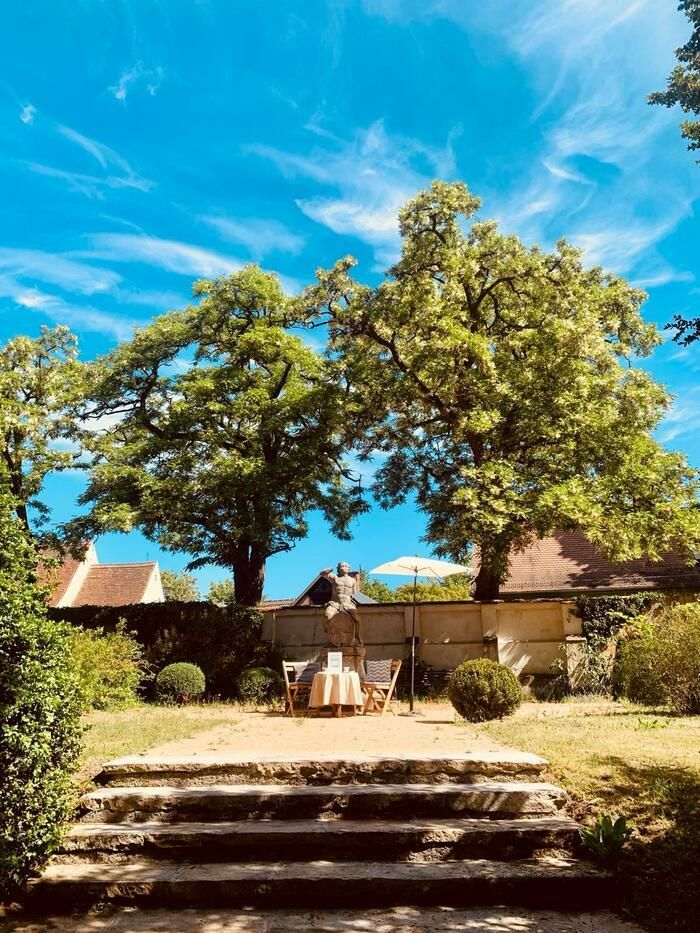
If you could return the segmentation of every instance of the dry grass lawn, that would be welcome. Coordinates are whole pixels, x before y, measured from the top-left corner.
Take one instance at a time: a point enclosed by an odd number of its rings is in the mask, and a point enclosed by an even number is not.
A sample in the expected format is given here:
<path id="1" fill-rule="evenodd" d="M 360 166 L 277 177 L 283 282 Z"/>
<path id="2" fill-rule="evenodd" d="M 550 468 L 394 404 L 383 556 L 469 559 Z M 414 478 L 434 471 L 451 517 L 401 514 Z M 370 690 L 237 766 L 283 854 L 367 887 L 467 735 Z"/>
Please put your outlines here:
<path id="1" fill-rule="evenodd" d="M 700 872 L 700 717 L 680 717 L 613 702 L 573 703 L 527 703 L 510 719 L 485 725 L 484 730 L 494 739 L 542 755 L 550 761 L 551 778 L 568 789 L 572 814 L 583 822 L 590 821 L 599 813 L 624 814 L 636 828 L 619 868 L 626 886 L 626 909 L 648 929 L 695 931 L 700 929 L 698 887 Z"/>

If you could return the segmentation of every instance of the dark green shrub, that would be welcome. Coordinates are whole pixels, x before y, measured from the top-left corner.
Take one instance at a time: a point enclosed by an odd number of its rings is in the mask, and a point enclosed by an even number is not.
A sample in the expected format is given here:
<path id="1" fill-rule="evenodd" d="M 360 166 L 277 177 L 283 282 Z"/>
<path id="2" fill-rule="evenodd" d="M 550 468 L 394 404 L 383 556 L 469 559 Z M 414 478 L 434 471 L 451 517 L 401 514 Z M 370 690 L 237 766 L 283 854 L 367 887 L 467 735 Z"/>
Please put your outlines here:
<path id="1" fill-rule="evenodd" d="M 179 662 L 167 666 L 160 671 L 156 677 L 156 698 L 163 703 L 185 703 L 203 696 L 206 684 L 205 678 L 201 669 L 195 664 L 184 662 Z"/>
<path id="2" fill-rule="evenodd" d="M 692 715 L 700 713 L 700 603 L 670 605 L 651 618 L 642 618 L 633 626 L 619 645 L 615 674 L 615 688 L 617 693 L 633 701 L 651 705 L 667 702 L 679 713 Z"/>
<path id="3" fill-rule="evenodd" d="M 71 774 L 76 764 L 80 749 L 80 724 L 81 701 L 76 678 L 72 670 L 68 627 L 47 620 L 44 595 L 35 584 L 37 556 L 33 546 L 15 517 L 13 504 L 7 496 L 0 496 L 0 899 L 22 884 L 29 874 L 43 863 L 58 841 L 62 824 L 70 815 L 73 803 Z"/>
<path id="4" fill-rule="evenodd" d="M 126 629 L 123 619 L 115 631 L 105 633 L 103 629 L 90 629 L 76 628 L 72 630 L 70 638 L 74 669 L 78 678 L 86 709 L 123 709 L 138 701 L 138 689 L 146 674 L 142 645 Z"/>
<path id="5" fill-rule="evenodd" d="M 270 668 L 266 667 L 255 667 L 242 672 L 238 679 L 237 685 L 239 699 L 244 702 L 259 705 L 265 704 L 281 697 L 284 692 L 284 682 L 282 676 Z"/>
<path id="6" fill-rule="evenodd" d="M 246 669 L 260 665 L 281 671 L 282 656 L 278 648 L 260 640 L 263 616 L 261 612 L 244 607 L 220 607 L 204 602 L 142 603 L 120 607 L 78 607 L 74 609 L 50 610 L 49 616 L 91 629 L 101 627 L 107 632 L 115 630 L 120 618 L 125 619 L 127 628 L 144 647 L 145 661 L 156 671 L 174 662 L 193 662 L 205 673 L 208 696 L 235 697 L 238 677 Z"/>
<path id="7" fill-rule="evenodd" d="M 626 595 L 587 596 L 581 595 L 576 598 L 576 613 L 582 621 L 582 633 L 589 641 L 600 640 L 606 643 L 628 622 L 636 618 L 648 610 L 658 595 L 649 591 Z"/>
<path id="8" fill-rule="evenodd" d="M 465 661 L 454 670 L 448 682 L 448 698 L 460 716 L 469 721 L 478 722 L 504 717 L 517 709 L 522 700 L 522 691 L 517 677 L 505 666 L 493 660 L 484 658 Z"/>

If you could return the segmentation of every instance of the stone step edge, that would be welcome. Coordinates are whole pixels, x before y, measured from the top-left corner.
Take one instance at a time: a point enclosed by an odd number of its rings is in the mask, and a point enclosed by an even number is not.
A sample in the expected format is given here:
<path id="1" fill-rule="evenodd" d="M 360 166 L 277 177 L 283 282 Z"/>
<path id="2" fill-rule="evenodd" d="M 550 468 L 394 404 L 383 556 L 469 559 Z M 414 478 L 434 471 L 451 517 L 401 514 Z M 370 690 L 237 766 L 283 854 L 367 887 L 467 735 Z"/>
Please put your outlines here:
<path id="1" fill-rule="evenodd" d="M 278 796 L 287 798 L 298 797 L 316 797 L 345 795 L 354 797 L 371 796 L 440 796 L 466 794 L 486 795 L 492 793 L 512 795 L 519 794 L 544 794 L 564 798 L 566 791 L 548 782 L 479 782 L 475 783 L 413 784 L 376 784 L 281 785 L 269 784 L 226 784 L 180 787 L 165 785 L 106 786 L 86 793 L 79 800 L 85 805 L 100 800 L 116 800 L 127 797 L 186 799 L 203 799 L 213 797 Z"/>
<path id="2" fill-rule="evenodd" d="M 63 844 L 103 836 L 107 837 L 180 836 L 204 834 L 208 833 L 219 836 L 234 835 L 275 835 L 294 836 L 299 834 L 314 835 L 408 834 L 412 833 L 465 835 L 486 832 L 492 834 L 552 832 L 578 832 L 581 828 L 580 824 L 571 818 L 562 815 L 558 816 L 517 819 L 460 818 L 401 820 L 361 819 L 344 821 L 330 820 L 244 820 L 215 822 L 197 821 L 185 821 L 178 823 L 155 821 L 133 824 L 83 823 L 74 824 L 64 838 Z"/>
<path id="3" fill-rule="evenodd" d="M 419 770 L 423 766 L 432 771 L 443 765 L 446 769 L 466 770 L 473 765 L 475 771 L 484 766 L 491 768 L 501 766 L 505 769 L 525 768 L 544 769 L 548 764 L 546 759 L 530 753 L 515 751 L 485 751 L 480 753 L 458 756 L 425 756 L 410 758 L 387 756 L 316 756 L 310 757 L 266 756 L 254 759 L 241 756 L 200 755 L 186 758 L 171 756 L 135 755 L 112 759 L 102 764 L 102 771 L 106 776 L 121 773 L 140 773 L 146 771 L 170 771 L 195 772 L 207 769 L 243 768 L 260 769 L 277 766 L 284 766 L 297 769 L 334 766 L 395 768 L 400 771 Z"/>
<path id="4" fill-rule="evenodd" d="M 374 879 L 380 881 L 384 878 L 417 876 L 424 876 L 460 878 L 480 877 L 486 874 L 524 876 L 536 871 L 555 876 L 609 877 L 610 873 L 590 862 L 562 856 L 544 856 L 539 858 L 503 862 L 484 859 L 405 863 L 374 861 L 351 861 L 343 862 L 327 861 L 238 863 L 234 862 L 204 862 L 190 863 L 136 859 L 131 862 L 126 873 L 123 865 L 87 862 L 49 865 L 40 877 L 32 880 L 31 885 L 74 880 L 110 884 L 121 881 L 130 884 L 135 882 L 139 873 L 154 880 L 168 879 L 172 881 L 234 879 L 258 879 L 273 883 L 277 878 L 287 880 L 292 876 L 310 880 L 337 879 L 341 868 L 344 879 Z"/>

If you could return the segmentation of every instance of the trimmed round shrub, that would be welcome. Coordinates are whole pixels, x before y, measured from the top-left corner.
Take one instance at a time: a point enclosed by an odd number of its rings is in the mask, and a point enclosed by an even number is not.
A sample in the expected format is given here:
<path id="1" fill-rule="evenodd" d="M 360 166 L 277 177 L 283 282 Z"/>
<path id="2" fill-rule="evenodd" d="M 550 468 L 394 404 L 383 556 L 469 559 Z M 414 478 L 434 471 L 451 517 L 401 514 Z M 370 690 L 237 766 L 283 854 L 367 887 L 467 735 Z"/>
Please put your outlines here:
<path id="1" fill-rule="evenodd" d="M 242 672 L 238 679 L 237 686 L 239 699 L 244 702 L 258 705 L 268 703 L 282 696 L 284 689 L 284 682 L 281 676 L 275 671 L 268 667 L 255 667 Z"/>
<path id="2" fill-rule="evenodd" d="M 515 711 L 522 701 L 522 692 L 518 679 L 509 668 L 493 660 L 484 658 L 465 661 L 454 670 L 448 682 L 448 698 L 460 716 L 471 722 L 480 722 L 504 717 Z"/>
<path id="3" fill-rule="evenodd" d="M 40 868 L 60 840 L 62 824 L 69 818 L 75 802 L 72 775 L 80 750 L 81 697 L 74 673 L 67 626 L 47 620 L 44 595 L 35 583 L 37 560 L 35 549 L 14 514 L 14 505 L 6 495 L 0 495 L 0 686 L 0 901 L 13 895 L 33 870 Z"/>
<path id="4" fill-rule="evenodd" d="M 162 669 L 156 677 L 156 697 L 159 702 L 183 704 L 202 696 L 205 690 L 206 683 L 204 674 L 199 666 L 186 662 L 178 662 L 169 665 Z"/>

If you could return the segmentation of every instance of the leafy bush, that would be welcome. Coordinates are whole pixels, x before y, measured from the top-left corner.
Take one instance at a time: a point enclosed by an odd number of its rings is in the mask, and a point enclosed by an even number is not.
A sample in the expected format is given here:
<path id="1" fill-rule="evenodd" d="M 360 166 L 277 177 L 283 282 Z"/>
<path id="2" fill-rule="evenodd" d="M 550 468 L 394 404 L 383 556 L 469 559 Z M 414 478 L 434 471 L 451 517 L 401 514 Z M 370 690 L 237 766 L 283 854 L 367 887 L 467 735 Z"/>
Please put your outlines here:
<path id="1" fill-rule="evenodd" d="M 170 664 L 156 675 L 156 699 L 162 703 L 188 703 L 201 697 L 207 684 L 202 669 L 195 664 L 190 664 L 185 661 L 180 661 L 176 664 Z"/>
<path id="2" fill-rule="evenodd" d="M 614 865 L 619 859 L 622 849 L 633 831 L 624 816 L 620 816 L 614 822 L 608 814 L 600 814 L 593 825 L 580 830 L 580 837 L 583 844 L 599 861 L 608 866 Z"/>
<path id="3" fill-rule="evenodd" d="M 657 594 L 648 591 L 627 595 L 587 596 L 581 595 L 576 598 L 576 613 L 582 621 L 582 633 L 589 641 L 598 640 L 606 642 L 624 627 L 626 623 L 636 618 L 649 609 Z"/>
<path id="4" fill-rule="evenodd" d="M 582 632 L 587 641 L 581 650 L 581 661 L 577 668 L 575 680 L 564 693 L 587 694 L 608 694 L 613 688 L 613 674 L 617 637 L 627 624 L 649 608 L 656 596 L 652 591 L 628 595 L 580 596 L 576 597 L 576 612 L 582 621 Z"/>
<path id="5" fill-rule="evenodd" d="M 47 620 L 43 594 L 34 583 L 38 556 L 14 514 L 14 506 L 8 496 L 0 496 L 0 897 L 12 893 L 36 867 L 40 867 L 57 843 L 61 825 L 70 815 L 73 803 L 71 775 L 80 750 L 80 725 L 81 699 L 72 666 L 68 627 Z"/>
<path id="6" fill-rule="evenodd" d="M 268 667 L 255 667 L 245 671 L 239 676 L 237 685 L 239 698 L 244 702 L 259 705 L 267 703 L 282 696 L 284 688 L 284 681 L 280 674 Z"/>
<path id="7" fill-rule="evenodd" d="M 49 610 L 49 616 L 91 629 L 100 627 L 107 631 L 114 631 L 121 617 L 125 620 L 127 628 L 144 647 L 145 661 L 156 671 L 174 662 L 193 662 L 205 673 L 208 695 L 229 698 L 235 697 L 237 679 L 247 668 L 265 666 L 281 671 L 282 655 L 279 648 L 259 640 L 263 617 L 261 612 L 243 607 L 220 607 L 204 602 L 173 602 L 166 603 L 137 604 L 123 607 L 79 607 L 72 609 Z"/>
<path id="8" fill-rule="evenodd" d="M 76 628 L 72 630 L 70 638 L 74 667 L 87 709 L 113 709 L 124 708 L 134 704 L 138 698 L 138 689 L 147 670 L 143 657 L 143 650 L 132 634 L 127 632 L 123 619 L 115 631 L 105 633 L 103 629 L 90 629 Z"/>
<path id="9" fill-rule="evenodd" d="M 517 709 L 522 700 L 522 691 L 517 677 L 505 666 L 493 660 L 482 658 L 464 662 L 456 668 L 450 677 L 448 685 L 448 696 L 450 701 L 460 715 L 469 721 L 478 722 L 504 717 Z"/>
<path id="10" fill-rule="evenodd" d="M 641 619 L 630 630 L 626 638 L 620 642 L 614 680 L 616 693 L 632 700 L 650 705 L 668 702 L 679 714 L 700 714 L 700 603 L 670 605 L 654 616 Z"/>
<path id="11" fill-rule="evenodd" d="M 156 696 L 159 701 L 165 703 L 186 703 L 194 699 L 201 697 L 204 692 L 206 684 L 205 678 L 201 668 L 194 664 L 185 662 L 178 662 L 167 666 L 160 671 L 156 677 Z"/>

